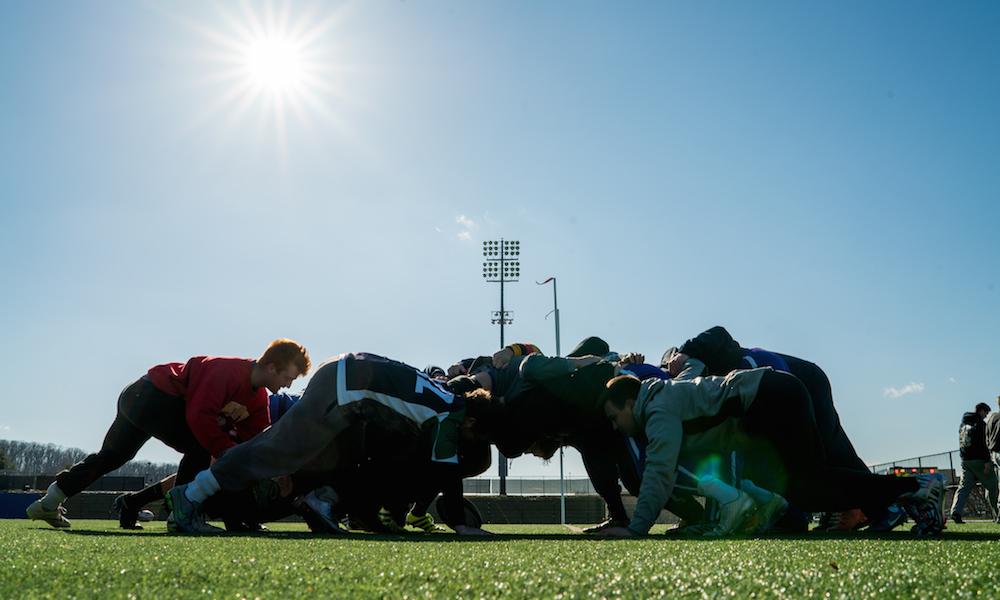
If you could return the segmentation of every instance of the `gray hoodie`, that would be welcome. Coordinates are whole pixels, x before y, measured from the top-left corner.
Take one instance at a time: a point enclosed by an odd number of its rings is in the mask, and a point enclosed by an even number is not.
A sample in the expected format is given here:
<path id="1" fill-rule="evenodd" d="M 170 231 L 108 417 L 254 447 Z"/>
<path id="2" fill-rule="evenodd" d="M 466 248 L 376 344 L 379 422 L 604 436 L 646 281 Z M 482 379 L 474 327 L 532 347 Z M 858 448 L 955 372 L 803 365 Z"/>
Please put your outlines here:
<path id="1" fill-rule="evenodd" d="M 634 408 L 635 421 L 644 430 L 647 440 L 646 457 L 639 497 L 629 528 L 632 532 L 641 535 L 647 533 L 673 492 L 678 462 L 684 456 L 704 456 L 710 453 L 722 453 L 731 448 L 741 432 L 739 420 L 755 399 L 762 376 L 769 368 L 737 370 L 724 377 L 697 377 L 687 380 L 662 380 L 650 379 L 643 381 Z"/>

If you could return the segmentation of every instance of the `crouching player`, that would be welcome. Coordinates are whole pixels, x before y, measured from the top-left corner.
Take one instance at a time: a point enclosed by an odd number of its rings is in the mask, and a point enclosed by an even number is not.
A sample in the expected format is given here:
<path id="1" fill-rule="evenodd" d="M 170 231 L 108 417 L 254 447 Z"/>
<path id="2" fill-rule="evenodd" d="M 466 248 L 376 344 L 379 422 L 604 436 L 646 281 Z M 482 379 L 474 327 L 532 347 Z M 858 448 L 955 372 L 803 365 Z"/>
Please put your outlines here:
<path id="1" fill-rule="evenodd" d="M 413 428 L 427 431 L 433 441 L 428 461 L 428 486 L 453 491 L 445 496 L 461 503 L 461 476 L 458 463 L 458 446 L 461 439 L 476 440 L 484 429 L 478 420 L 490 411 L 488 400 L 455 396 L 414 367 L 376 355 L 363 353 L 348 353 L 321 366 L 308 384 L 301 398 L 277 424 L 254 438 L 230 450 L 210 467 L 198 474 L 190 484 L 175 487 L 167 495 L 174 530 L 186 533 L 213 533 L 219 530 L 205 522 L 202 503 L 220 490 L 242 490 L 256 481 L 297 472 L 331 470 L 347 462 L 338 438 L 349 432 L 353 435 L 376 423 L 385 437 L 380 445 L 391 448 L 396 427 L 401 438 L 408 439 Z M 458 534 L 487 534 L 483 530 L 458 522 L 452 527 Z M 465 514 L 459 506 L 449 514 Z"/>
<path id="2" fill-rule="evenodd" d="M 800 381 L 791 375 L 766 368 L 732 372 L 728 377 L 705 377 L 687 381 L 640 380 L 630 376 L 619 376 L 609 382 L 604 397 L 604 412 L 617 430 L 627 435 L 647 439 L 646 459 L 635 513 L 628 527 L 609 528 L 601 534 L 614 537 L 626 537 L 646 534 L 674 491 L 678 462 L 690 463 L 692 457 L 742 450 L 756 460 L 743 467 L 747 478 L 786 497 L 790 503 L 805 511 L 836 511 L 869 504 L 899 502 L 917 523 L 913 531 L 919 535 L 938 535 L 944 527 L 942 506 L 944 491 L 943 477 L 939 474 L 909 478 L 885 476 L 829 466 L 819 436 L 808 393 Z"/>
<path id="3" fill-rule="evenodd" d="M 29 518 L 43 520 L 57 528 L 71 527 L 62 504 L 65 499 L 79 493 L 103 475 L 120 467 L 135 456 L 141 447 L 153 436 L 183 454 L 177 473 L 177 482 L 187 483 L 214 458 L 236 445 L 226 432 L 232 428 L 240 440 L 250 439 L 270 424 L 268 412 L 268 389 L 275 393 L 309 371 L 310 360 L 305 348 L 293 340 L 279 339 L 271 343 L 259 359 L 197 356 L 184 363 L 168 363 L 155 366 L 123 390 L 118 399 L 116 417 L 105 436 L 101 449 L 58 475 L 43 497 L 29 506 L 26 511 Z M 220 415 L 227 424 L 223 428 L 219 424 Z M 237 412 L 242 416 L 237 419 L 229 418 Z"/>

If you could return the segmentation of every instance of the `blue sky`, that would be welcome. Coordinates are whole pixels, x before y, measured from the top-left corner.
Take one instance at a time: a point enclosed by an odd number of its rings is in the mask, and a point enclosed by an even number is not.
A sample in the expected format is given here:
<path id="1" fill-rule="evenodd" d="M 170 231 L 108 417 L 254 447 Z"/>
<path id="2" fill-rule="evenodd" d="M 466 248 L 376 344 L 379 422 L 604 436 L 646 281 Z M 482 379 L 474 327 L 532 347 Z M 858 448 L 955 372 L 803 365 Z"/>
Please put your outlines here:
<path id="1" fill-rule="evenodd" d="M 118 391 L 154 364 L 205 354 L 255 356 L 276 336 L 302 340 L 317 359 L 352 350 L 377 352 L 421 366 L 492 351 L 499 333 L 488 321 L 499 291 L 480 277 L 481 241 L 503 237 L 521 240 L 523 279 L 507 289 L 508 308 L 516 313 L 507 339 L 533 341 L 552 353 L 551 291 L 532 282 L 558 276 L 564 350 L 586 335 L 602 335 L 616 348 L 653 356 L 714 324 L 724 324 L 740 342 L 812 359 L 829 373 L 843 424 L 866 461 L 876 462 L 955 448 L 960 413 L 1000 394 L 1000 271 L 997 248 L 1000 135 L 1000 10 L 995 3 L 558 3 L 360 2 L 344 4 L 107 3 L 38 2 L 9 5 L 0 24 L 0 205 L 3 211 L 0 274 L 5 284 L 0 363 L 9 391 L 0 419 L 0 437 L 96 449 L 113 417 Z M 256 24 L 301 42 L 310 78 L 279 107 L 272 92 L 247 92 L 244 47 Z M 556 474 L 557 466 L 519 458 L 511 475 Z M 139 458 L 173 461 L 175 453 L 151 442 Z M 567 470 L 582 476 L 579 458 L 571 455 Z"/>

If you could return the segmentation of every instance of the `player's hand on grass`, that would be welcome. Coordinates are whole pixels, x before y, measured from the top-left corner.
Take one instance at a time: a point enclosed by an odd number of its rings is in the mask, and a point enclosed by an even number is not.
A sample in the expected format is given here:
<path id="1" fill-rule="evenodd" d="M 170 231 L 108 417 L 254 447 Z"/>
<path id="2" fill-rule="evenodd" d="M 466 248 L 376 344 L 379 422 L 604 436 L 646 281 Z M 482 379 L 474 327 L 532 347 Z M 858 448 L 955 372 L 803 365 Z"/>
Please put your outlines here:
<path id="1" fill-rule="evenodd" d="M 598 537 L 613 538 L 618 538 L 635 537 L 635 534 L 627 528 L 623 527 L 609 527 L 590 535 L 593 535 Z"/>
<path id="2" fill-rule="evenodd" d="M 453 528 L 458 535 L 469 536 L 490 536 L 494 534 L 480 528 L 465 526 L 467 525 L 457 525 Z"/>

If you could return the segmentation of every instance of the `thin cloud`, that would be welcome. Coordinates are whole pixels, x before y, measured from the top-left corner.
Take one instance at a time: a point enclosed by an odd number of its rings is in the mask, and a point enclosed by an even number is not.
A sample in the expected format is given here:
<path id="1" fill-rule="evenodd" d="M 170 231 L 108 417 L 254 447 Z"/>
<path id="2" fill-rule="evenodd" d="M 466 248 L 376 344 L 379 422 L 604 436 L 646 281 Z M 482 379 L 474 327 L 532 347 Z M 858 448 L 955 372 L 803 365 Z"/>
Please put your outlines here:
<path id="1" fill-rule="evenodd" d="M 465 215 L 459 215 L 455 220 L 458 225 L 464 230 L 457 234 L 457 238 L 462 241 L 469 241 L 472 237 L 472 231 L 478 227 L 477 223 Z"/>
<path id="2" fill-rule="evenodd" d="M 953 377 L 949 377 L 948 380 L 951 383 L 957 383 L 957 380 Z"/>
<path id="3" fill-rule="evenodd" d="M 925 388 L 925 383 L 914 383 L 916 382 L 905 385 L 901 388 L 891 387 L 884 389 L 883 395 L 886 397 L 895 399 L 912 394 L 918 394 L 923 392 Z"/>

